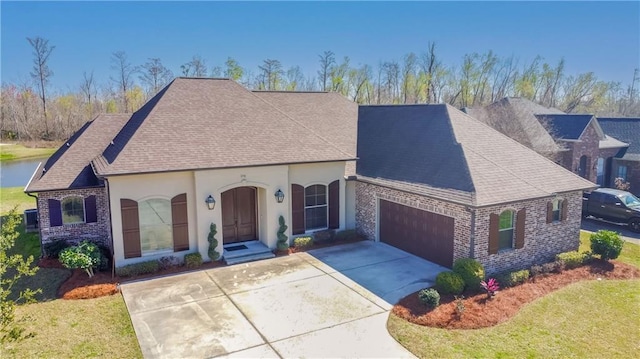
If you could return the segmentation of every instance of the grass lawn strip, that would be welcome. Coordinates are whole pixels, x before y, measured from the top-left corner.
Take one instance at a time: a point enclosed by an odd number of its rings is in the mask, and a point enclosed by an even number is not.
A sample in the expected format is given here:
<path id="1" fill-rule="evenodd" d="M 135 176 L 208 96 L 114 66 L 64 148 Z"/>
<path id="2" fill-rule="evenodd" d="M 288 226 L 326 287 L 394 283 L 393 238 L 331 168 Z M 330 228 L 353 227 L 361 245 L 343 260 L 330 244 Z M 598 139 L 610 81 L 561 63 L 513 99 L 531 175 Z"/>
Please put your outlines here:
<path id="1" fill-rule="evenodd" d="M 9 212 L 13 207 L 17 206 L 18 213 L 22 214 L 24 210 L 32 208 L 36 208 L 36 200 L 23 192 L 24 187 L 0 187 L 0 213 L 5 214 Z"/>
<path id="2" fill-rule="evenodd" d="M 48 157 L 56 151 L 59 143 L 55 142 L 50 143 L 45 144 L 52 147 L 27 147 L 23 145 L 15 144 L 7 144 L 0 146 L 0 162 L 29 159 L 44 158 Z"/>

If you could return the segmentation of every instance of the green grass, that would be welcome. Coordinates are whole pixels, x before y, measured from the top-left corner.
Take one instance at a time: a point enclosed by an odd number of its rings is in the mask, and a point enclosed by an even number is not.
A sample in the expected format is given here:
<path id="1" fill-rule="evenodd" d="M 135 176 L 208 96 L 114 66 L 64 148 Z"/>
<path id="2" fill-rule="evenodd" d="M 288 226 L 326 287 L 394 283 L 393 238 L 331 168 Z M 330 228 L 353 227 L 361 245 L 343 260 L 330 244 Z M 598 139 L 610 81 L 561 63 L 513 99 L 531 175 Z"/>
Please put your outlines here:
<path id="1" fill-rule="evenodd" d="M 125 304 L 121 295 L 114 295 L 106 297 L 86 300 L 58 300 L 21 306 L 17 308 L 17 314 L 21 316 L 27 315 L 33 319 L 26 324 L 27 332 L 33 332 L 35 336 L 16 344 L 11 343 L 0 349 L 0 358 L 141 358 L 142 356 Z"/>
<path id="2" fill-rule="evenodd" d="M 51 155 L 58 149 L 56 148 L 38 148 L 26 147 L 22 145 L 16 144 L 8 144 L 0 146 L 0 162 L 28 159 L 41 158 L 49 157 Z"/>
<path id="3" fill-rule="evenodd" d="M 494 327 L 472 330 L 449 330 L 426 327 L 412 324 L 391 314 L 388 323 L 388 329 L 392 336 L 418 357 L 466 358 L 625 358 L 640 349 L 640 318 L 637 314 L 640 297 L 640 280 L 610 280 L 604 281 L 585 281 L 573 284 L 528 304 L 513 319 Z M 640 267 L 640 246 L 625 241 L 619 261 Z M 580 238 L 581 242 L 580 251 L 590 250 L 589 232 L 581 232 Z"/>
<path id="4" fill-rule="evenodd" d="M 409 323 L 391 314 L 388 324 L 388 328 L 393 337 L 417 356 L 423 358 L 437 357 L 442 358 L 628 358 L 630 354 L 638 351 L 640 340 L 640 317 L 636 315 L 640 299 L 639 280 L 628 281 L 585 281 L 568 286 L 526 306 L 511 320 L 495 327 L 473 330 L 449 330 L 424 327 Z"/>
<path id="5" fill-rule="evenodd" d="M 635 266 L 640 268 L 640 245 L 633 243 L 625 241 L 623 247 L 623 249 L 620 255 L 616 260 Z M 579 251 L 590 251 L 590 232 L 581 231 L 580 236 L 580 244 Z"/>
<path id="6" fill-rule="evenodd" d="M 23 213 L 25 209 L 36 208 L 36 202 L 35 198 L 29 196 L 23 192 L 24 187 L 0 187 L 0 214 L 3 215 L 7 214 L 12 208 L 17 207 L 19 213 Z"/>

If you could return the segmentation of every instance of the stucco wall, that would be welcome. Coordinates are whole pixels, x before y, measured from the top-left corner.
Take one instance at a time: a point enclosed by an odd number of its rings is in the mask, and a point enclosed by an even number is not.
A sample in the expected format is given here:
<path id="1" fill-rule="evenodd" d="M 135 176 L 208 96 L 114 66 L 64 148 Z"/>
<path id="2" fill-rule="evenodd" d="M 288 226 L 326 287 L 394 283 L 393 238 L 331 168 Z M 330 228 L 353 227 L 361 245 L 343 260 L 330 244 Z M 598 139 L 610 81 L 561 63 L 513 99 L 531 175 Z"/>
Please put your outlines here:
<path id="1" fill-rule="evenodd" d="M 379 199 L 388 200 L 412 207 L 440 214 L 454 218 L 454 260 L 461 258 L 472 257 L 480 261 L 488 273 L 527 268 L 534 264 L 539 264 L 554 260 L 554 254 L 577 249 L 579 244 L 579 234 L 581 215 L 582 195 L 580 191 L 561 195 L 560 199 L 568 199 L 568 216 L 566 221 L 547 224 L 546 219 L 547 202 L 552 200 L 552 198 L 527 201 L 478 209 L 469 209 L 465 206 L 361 182 L 356 182 L 356 229 L 369 240 L 379 240 L 378 223 L 378 213 Z M 493 255 L 488 255 L 489 229 L 489 220 L 491 212 L 498 214 L 507 209 L 518 211 L 526 207 L 525 242 L 524 248 L 503 250 Z M 473 223 L 474 231 L 470 231 Z M 473 239 L 473 249 L 471 244 Z"/>
<path id="2" fill-rule="evenodd" d="M 64 239 L 71 243 L 76 243 L 82 240 L 87 239 L 103 243 L 106 247 L 111 247 L 110 217 L 106 189 L 103 187 L 92 188 L 43 192 L 37 193 L 38 201 L 38 217 L 40 232 L 40 236 L 42 244 L 46 244 L 54 240 L 60 239 Z M 67 197 L 78 196 L 85 198 L 92 195 L 96 196 L 96 206 L 97 222 L 93 223 L 85 223 L 71 224 L 53 227 L 50 226 L 48 199 L 54 199 L 61 201 Z"/>

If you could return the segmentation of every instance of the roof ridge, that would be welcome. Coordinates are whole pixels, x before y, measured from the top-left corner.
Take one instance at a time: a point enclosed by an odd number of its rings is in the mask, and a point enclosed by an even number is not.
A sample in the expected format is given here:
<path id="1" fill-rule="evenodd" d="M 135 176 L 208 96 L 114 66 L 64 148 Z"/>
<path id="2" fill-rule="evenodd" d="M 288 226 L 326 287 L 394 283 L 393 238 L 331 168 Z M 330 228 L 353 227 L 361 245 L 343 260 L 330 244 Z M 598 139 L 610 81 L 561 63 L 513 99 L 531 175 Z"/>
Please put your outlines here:
<path id="1" fill-rule="evenodd" d="M 328 140 L 324 137 L 317 133 L 312 129 L 293 118 L 293 117 L 265 99 L 257 95 L 252 91 L 240 86 L 253 96 L 257 98 L 276 110 L 282 114 L 291 121 L 300 126 L 310 131 L 314 135 L 323 141 L 327 143 L 340 152 L 350 157 L 354 156 L 358 157 L 356 153 L 352 154 L 345 152 L 332 142 Z"/>
<path id="2" fill-rule="evenodd" d="M 287 90 L 258 90 L 252 89 L 254 90 L 248 90 L 255 93 L 306 93 L 323 94 L 327 94 L 334 93 L 336 92 L 324 91 L 313 91 L 311 90 L 307 91 Z"/>

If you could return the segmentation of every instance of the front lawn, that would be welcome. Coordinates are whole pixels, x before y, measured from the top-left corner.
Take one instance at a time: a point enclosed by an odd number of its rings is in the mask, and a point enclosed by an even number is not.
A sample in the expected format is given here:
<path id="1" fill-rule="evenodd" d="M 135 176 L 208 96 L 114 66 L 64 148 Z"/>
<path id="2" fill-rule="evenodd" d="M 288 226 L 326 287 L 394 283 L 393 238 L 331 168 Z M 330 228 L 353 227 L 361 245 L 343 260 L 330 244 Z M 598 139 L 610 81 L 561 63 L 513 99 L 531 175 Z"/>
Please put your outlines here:
<path id="1" fill-rule="evenodd" d="M 559 357 L 602 358 L 628 357 L 629 353 L 638 352 L 640 340 L 640 317 L 636 315 L 640 298 L 640 280 L 616 280 L 586 281 L 575 283 L 524 306 L 513 319 L 493 327 L 471 330 L 448 330 L 415 325 L 391 314 L 388 323 L 388 329 L 392 336 L 418 357 L 466 358 L 471 357 L 519 358 L 532 357 L 555 358 Z M 640 246 L 627 242 L 618 260 L 640 267 Z M 581 250 L 589 250 L 589 233 L 581 232 Z"/>
<path id="2" fill-rule="evenodd" d="M 24 193 L 24 187 L 0 187 L 0 213 L 4 215 L 4 214 L 8 213 L 11 209 L 17 206 L 17 211 L 22 214 L 26 209 L 35 208 L 37 206 L 35 198 L 33 198 Z"/>

